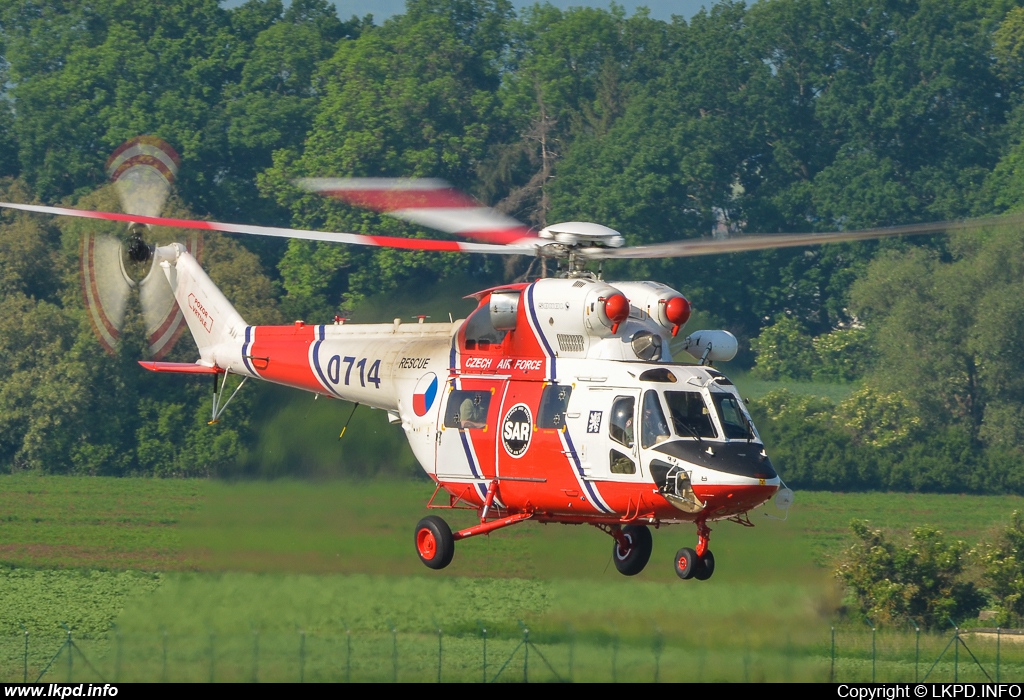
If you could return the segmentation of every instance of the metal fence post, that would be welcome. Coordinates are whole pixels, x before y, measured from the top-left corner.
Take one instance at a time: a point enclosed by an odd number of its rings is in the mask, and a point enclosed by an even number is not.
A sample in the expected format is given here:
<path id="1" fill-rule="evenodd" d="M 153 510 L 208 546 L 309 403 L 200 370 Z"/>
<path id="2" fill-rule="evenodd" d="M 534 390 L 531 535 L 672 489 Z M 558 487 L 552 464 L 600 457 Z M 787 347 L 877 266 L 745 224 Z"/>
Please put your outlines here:
<path id="1" fill-rule="evenodd" d="M 481 627 L 482 638 L 483 642 L 483 682 L 486 683 L 487 681 L 487 631 L 485 627 Z"/>
<path id="2" fill-rule="evenodd" d="M 23 682 L 27 684 L 28 655 L 29 651 L 29 633 L 27 628 L 23 623 L 22 625 L 24 636 Z"/>
<path id="3" fill-rule="evenodd" d="M 528 669 L 529 647 L 529 629 L 524 626 L 523 631 L 524 637 L 524 641 L 523 645 L 524 653 L 523 680 L 524 683 L 528 683 Z"/>
<path id="4" fill-rule="evenodd" d="M 954 682 L 958 682 L 958 660 L 960 643 L 959 634 L 959 628 L 951 618 L 947 618 L 954 627 Z"/>
<path id="5" fill-rule="evenodd" d="M 437 631 L 438 637 L 438 656 L 437 677 L 437 681 L 440 685 L 442 676 L 442 629 L 439 627 Z"/>
<path id="6" fill-rule="evenodd" d="M 997 641 L 996 668 L 996 675 L 995 682 L 997 685 L 1000 681 L 1000 650 L 1001 632 L 1001 628 L 997 626 L 997 633 L 996 631 Z"/>
<path id="7" fill-rule="evenodd" d="M 568 679 L 571 684 L 574 678 L 574 660 L 575 638 L 575 631 L 571 624 L 568 625 L 569 643 Z"/>
<path id="8" fill-rule="evenodd" d="M 168 634 L 166 629 L 162 629 L 162 661 L 161 682 L 167 682 L 167 642 Z"/>
<path id="9" fill-rule="evenodd" d="M 67 638 L 66 645 L 68 657 L 68 670 L 67 681 L 68 683 L 72 682 L 73 674 L 73 657 L 72 634 L 71 630 L 69 628 L 65 627 L 67 631 Z"/>
<path id="10" fill-rule="evenodd" d="M 351 680 L 351 634 L 350 629 L 346 627 L 345 631 L 346 633 L 346 663 L 345 682 L 350 684 Z"/>
<path id="11" fill-rule="evenodd" d="M 215 683 L 215 634 L 211 631 L 209 634 L 209 639 L 210 643 L 209 647 L 210 651 L 209 683 Z"/>
<path id="12" fill-rule="evenodd" d="M 253 647 L 253 661 L 251 682 L 258 683 L 259 649 L 259 629 L 253 631 L 254 642 Z"/>
<path id="13" fill-rule="evenodd" d="M 393 664 L 393 682 L 397 683 L 398 677 L 398 660 L 397 637 L 397 627 L 392 626 L 393 648 L 392 658 Z"/>
<path id="14" fill-rule="evenodd" d="M 872 631 L 872 677 L 871 682 L 876 683 L 876 628 L 873 622 L 868 618 L 866 620 Z"/>
<path id="15" fill-rule="evenodd" d="M 619 640 L 617 629 L 614 630 L 612 642 L 612 683 L 617 683 L 617 656 Z"/>
<path id="16" fill-rule="evenodd" d="M 835 641 L 835 627 L 831 626 L 831 657 L 829 679 L 830 684 L 835 682 L 835 650 L 836 646 Z"/>
<path id="17" fill-rule="evenodd" d="M 919 669 L 919 656 L 920 628 L 912 618 L 910 623 L 913 624 L 915 628 L 915 683 L 918 683 Z"/>
<path id="18" fill-rule="evenodd" d="M 660 658 L 663 646 L 663 639 L 661 631 L 656 626 L 655 630 L 654 645 L 655 664 L 654 683 L 660 683 Z"/>

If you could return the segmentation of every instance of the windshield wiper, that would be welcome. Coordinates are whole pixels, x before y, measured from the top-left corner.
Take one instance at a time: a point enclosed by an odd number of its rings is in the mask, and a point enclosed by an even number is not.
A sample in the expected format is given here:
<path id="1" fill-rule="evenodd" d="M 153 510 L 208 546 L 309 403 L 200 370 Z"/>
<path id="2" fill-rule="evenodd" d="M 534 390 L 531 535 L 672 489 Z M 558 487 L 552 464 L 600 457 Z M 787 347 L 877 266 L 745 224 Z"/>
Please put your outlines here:
<path id="1" fill-rule="evenodd" d="M 702 439 L 699 433 L 693 427 L 688 424 L 677 419 L 672 419 L 677 429 L 678 434 L 678 427 L 681 426 L 694 437 L 697 439 L 698 443 L 702 443 Z"/>

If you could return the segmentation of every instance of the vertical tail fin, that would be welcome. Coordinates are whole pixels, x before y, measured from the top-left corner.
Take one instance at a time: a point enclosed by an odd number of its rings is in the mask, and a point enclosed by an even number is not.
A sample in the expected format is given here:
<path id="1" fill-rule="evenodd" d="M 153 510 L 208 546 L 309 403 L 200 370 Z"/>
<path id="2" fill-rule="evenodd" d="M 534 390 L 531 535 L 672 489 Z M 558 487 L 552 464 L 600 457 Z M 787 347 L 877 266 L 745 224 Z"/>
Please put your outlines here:
<path id="1" fill-rule="evenodd" d="M 181 309 L 191 333 L 199 349 L 202 363 L 226 368 L 238 362 L 247 324 L 184 246 L 177 243 L 156 248 L 153 264 L 159 264 L 167 277 L 176 300 Z"/>

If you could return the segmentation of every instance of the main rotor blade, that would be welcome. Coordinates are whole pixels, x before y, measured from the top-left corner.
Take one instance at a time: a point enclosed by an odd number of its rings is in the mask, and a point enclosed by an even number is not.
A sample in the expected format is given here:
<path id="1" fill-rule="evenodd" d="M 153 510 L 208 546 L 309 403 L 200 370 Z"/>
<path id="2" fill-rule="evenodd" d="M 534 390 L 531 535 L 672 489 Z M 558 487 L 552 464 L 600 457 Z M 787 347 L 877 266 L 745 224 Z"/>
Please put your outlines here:
<path id="1" fill-rule="evenodd" d="M 377 211 L 399 219 L 452 234 L 493 244 L 513 244 L 524 238 L 536 238 L 537 234 L 517 220 L 480 203 L 470 196 L 456 189 L 444 180 L 427 178 L 301 178 L 295 183 L 306 190 L 339 199 L 349 204 Z"/>
<path id="2" fill-rule="evenodd" d="M 509 255 L 533 255 L 541 239 L 522 241 L 522 245 L 501 245 L 430 240 L 296 229 L 224 223 L 211 221 L 168 218 L 65 208 L 0 202 L 0 207 L 39 213 L 170 227 L 205 230 L 341 243 L 410 250 L 423 250 L 447 252 L 482 253 Z"/>
<path id="3" fill-rule="evenodd" d="M 721 239 L 687 239 L 657 244 L 613 249 L 590 248 L 581 253 L 588 259 L 629 259 L 695 256 L 814 245 L 876 239 L 910 235 L 918 235 L 975 230 L 997 225 L 1006 225 L 1024 222 L 1024 214 L 966 220 L 938 222 L 859 230 L 821 233 L 789 233 L 744 235 Z"/>

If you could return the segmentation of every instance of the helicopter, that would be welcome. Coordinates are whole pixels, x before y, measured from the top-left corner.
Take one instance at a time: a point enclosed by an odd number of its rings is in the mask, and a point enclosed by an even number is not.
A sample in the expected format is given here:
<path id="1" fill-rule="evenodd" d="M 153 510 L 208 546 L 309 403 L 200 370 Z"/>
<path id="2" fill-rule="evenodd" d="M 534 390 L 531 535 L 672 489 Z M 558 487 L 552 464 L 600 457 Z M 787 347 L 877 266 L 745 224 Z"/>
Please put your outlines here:
<path id="1" fill-rule="evenodd" d="M 439 571 L 451 563 L 457 541 L 527 522 L 591 525 L 611 536 L 614 567 L 628 577 L 642 572 L 653 550 L 651 528 L 690 522 L 696 527 L 697 545 L 676 550 L 672 566 L 680 579 L 708 580 L 715 570 L 710 523 L 727 520 L 752 527 L 749 513 L 772 499 L 785 512 L 794 499 L 776 469 L 735 385 L 713 365 L 734 358 L 738 340 L 726 330 L 702 330 L 685 335 L 680 344 L 695 362 L 674 362 L 670 347 L 691 316 L 691 303 L 677 290 L 655 281 L 606 281 L 587 264 L 606 260 L 693 256 L 975 229 L 1007 220 L 1003 217 L 826 233 L 749 234 L 629 247 L 620 232 L 592 222 L 563 222 L 536 231 L 438 180 L 401 178 L 308 178 L 295 182 L 301 188 L 470 240 L 426 240 L 159 217 L 171 157 L 160 141 L 136 141 L 133 164 L 116 172 L 136 171 L 121 192 L 124 213 L 0 202 L 0 208 L 127 223 L 128 236 L 116 249 L 107 244 L 107 268 L 83 267 L 83 286 L 94 290 L 95 316 L 105 320 L 108 342 L 117 341 L 101 304 L 106 296 L 123 310 L 123 295 L 135 284 L 123 264 L 114 288 L 95 281 L 105 273 L 110 277 L 116 255 L 149 267 L 142 280 L 156 291 L 139 298 L 162 325 L 150 344 L 155 359 L 138 362 L 146 370 L 214 377 L 213 423 L 249 378 L 263 380 L 383 410 L 404 432 L 417 460 L 436 488 L 425 506 L 432 510 L 475 510 L 477 523 L 455 532 L 440 515 L 426 515 L 414 528 L 414 549 L 425 566 Z M 477 307 L 463 320 L 360 324 L 338 317 L 328 323 L 250 326 L 206 274 L 196 257 L 197 242 L 148 245 L 141 233 L 151 227 L 173 227 L 416 250 L 534 256 L 559 263 L 556 276 L 492 287 L 471 295 Z M 195 363 L 160 362 L 169 328 L 181 321 L 187 326 L 200 354 Z M 241 378 L 228 394 L 228 375 Z"/>

